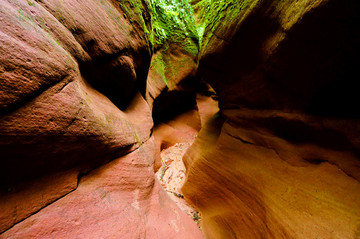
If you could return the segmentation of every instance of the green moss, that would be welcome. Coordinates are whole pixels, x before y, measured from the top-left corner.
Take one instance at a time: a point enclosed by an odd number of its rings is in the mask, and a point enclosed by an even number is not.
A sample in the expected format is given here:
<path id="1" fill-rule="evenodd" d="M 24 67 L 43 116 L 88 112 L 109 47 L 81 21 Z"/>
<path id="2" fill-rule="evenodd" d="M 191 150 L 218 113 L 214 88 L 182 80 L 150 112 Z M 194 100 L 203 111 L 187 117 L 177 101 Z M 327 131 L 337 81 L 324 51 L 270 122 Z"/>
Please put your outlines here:
<path id="1" fill-rule="evenodd" d="M 175 43 L 179 47 L 185 50 L 190 56 L 197 57 L 199 50 L 199 37 L 195 21 L 193 10 L 188 0 L 118 0 L 119 6 L 123 13 L 123 17 L 130 23 L 139 34 L 139 37 L 147 41 L 154 54 L 161 50 L 161 54 L 155 54 L 151 62 L 151 68 L 157 72 L 167 86 L 171 88 L 171 79 L 175 77 L 178 73 L 180 65 L 172 66 L 170 56 L 167 51 Z M 139 32 L 139 28 L 144 31 Z"/>
<path id="2" fill-rule="evenodd" d="M 18 10 L 18 14 L 17 18 L 21 23 L 22 21 L 22 27 L 27 28 L 25 29 L 30 29 L 36 27 L 34 28 L 38 28 L 38 26 L 36 22 L 34 20 L 33 16 L 29 15 L 20 8 Z"/>
<path id="3" fill-rule="evenodd" d="M 19 8 L 18 11 L 19 15 L 19 19 L 23 21 L 24 21 L 25 17 L 23 12 L 21 8 Z"/>
<path id="4" fill-rule="evenodd" d="M 178 79 L 180 72 L 184 70 L 186 71 L 190 68 L 196 66 L 193 58 L 189 56 L 178 58 L 174 59 L 172 53 L 168 52 L 167 48 L 163 49 L 154 56 L 151 62 L 151 66 L 152 70 L 156 72 L 161 78 L 169 89 L 172 89 L 175 85 Z"/>
<path id="5" fill-rule="evenodd" d="M 35 3 L 29 0 L 27 0 L 28 4 L 28 5 L 33 6 L 35 6 Z"/>
<path id="6" fill-rule="evenodd" d="M 169 42 L 173 42 L 180 43 L 184 48 L 188 52 L 195 57 L 198 53 L 198 38 L 199 38 L 195 22 L 193 11 L 191 6 L 187 0 L 151 0 L 152 14 L 152 19 L 153 41 L 156 50 L 157 49 L 161 48 Z"/>
<path id="7" fill-rule="evenodd" d="M 153 45 L 153 40 L 151 24 L 151 18 L 150 14 L 151 10 L 151 3 L 147 0 L 118 0 L 120 9 L 122 10 L 124 14 L 124 18 L 128 20 L 130 24 L 133 24 L 135 20 L 140 26 L 144 33 L 144 34 L 140 33 L 139 36 L 144 40 L 151 46 Z"/>
<path id="8" fill-rule="evenodd" d="M 260 0 L 229 0 L 225 1 L 221 0 L 201 0 L 199 1 L 193 1 L 193 7 L 197 13 L 197 25 L 200 37 L 199 41 L 201 46 L 204 47 L 206 46 L 213 35 L 215 31 L 222 32 L 231 31 L 235 31 L 236 25 L 241 24 L 241 20 L 245 14 L 251 10 Z"/>
<path id="9" fill-rule="evenodd" d="M 163 48 L 170 42 L 174 42 L 182 44 L 185 50 L 195 57 L 198 53 L 198 34 L 193 13 L 193 9 L 187 0 L 117 0 L 123 13 L 123 17 L 128 20 L 129 23 L 136 27 L 140 27 L 144 32 L 140 32 L 139 37 L 148 42 L 153 51 Z"/>
<path id="10" fill-rule="evenodd" d="M 136 130 L 133 130 L 133 135 L 136 142 L 140 142 L 140 138 Z"/>
<path id="11" fill-rule="evenodd" d="M 164 82 L 167 86 L 169 83 L 168 78 L 167 80 L 166 73 L 168 64 L 166 64 L 163 58 L 165 57 L 164 54 L 161 54 L 157 56 L 151 61 L 151 67 L 155 69 L 160 75 L 164 81 Z"/>

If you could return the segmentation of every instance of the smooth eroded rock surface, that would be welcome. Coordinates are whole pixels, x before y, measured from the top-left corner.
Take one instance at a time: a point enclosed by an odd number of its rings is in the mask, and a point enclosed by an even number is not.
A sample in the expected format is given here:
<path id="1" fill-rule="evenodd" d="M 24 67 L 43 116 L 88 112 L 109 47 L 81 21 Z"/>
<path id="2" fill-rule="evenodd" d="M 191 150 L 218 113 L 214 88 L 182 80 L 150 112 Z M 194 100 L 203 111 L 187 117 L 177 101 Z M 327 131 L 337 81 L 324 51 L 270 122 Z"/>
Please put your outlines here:
<path id="1" fill-rule="evenodd" d="M 1 119 L 0 138 L 2 165 L 1 169 L 2 181 L 7 185 L 42 175 L 49 172 L 77 166 L 87 160 L 87 165 L 100 164 L 122 154 L 133 146 L 148 139 L 152 123 L 150 111 L 146 103 L 136 91 L 126 87 L 131 85 L 126 81 L 146 81 L 145 76 L 141 77 L 135 73 L 139 71 L 147 71 L 148 65 L 135 59 L 143 57 L 145 51 L 150 61 L 149 45 L 134 33 L 130 24 L 111 2 L 105 1 L 92 1 L 87 4 L 80 1 L 68 1 L 16 2 L 2 1 L 1 8 L 1 42 L 1 79 Z M 119 98 L 115 99 L 110 91 L 118 89 Z M 93 69 L 101 70 L 104 74 L 89 73 Z M 127 111 L 134 111 L 142 117 L 127 114 Z M 134 93 L 125 97 L 121 90 Z M 127 102 L 124 109 L 118 103 L 119 99 L 122 103 Z M 85 153 L 82 149 L 86 146 L 89 150 Z M 89 68 L 86 64 L 93 64 Z M 136 101 L 136 106 L 131 105 Z"/>
<path id="2" fill-rule="evenodd" d="M 99 238 L 201 238 L 201 232 L 188 216 L 183 212 L 168 198 L 158 182 L 154 177 L 153 169 L 154 147 L 152 138 L 136 150 L 121 158 L 115 160 L 108 164 L 93 171 L 81 179 L 76 190 L 33 215 L 2 234 L 4 238 L 80 238 L 86 237 Z"/>
<path id="3" fill-rule="evenodd" d="M 148 1 L 138 0 L 118 1 L 114 0 L 16 1 L 0 0 L 0 210 L 0 233 L 2 238 L 105 238 L 200 238 L 201 234 L 194 222 L 178 209 L 161 188 L 155 178 L 153 170 L 155 149 L 151 135 L 153 124 L 151 105 L 145 99 L 148 72 L 153 51 L 151 43 L 151 9 Z"/>
<path id="4" fill-rule="evenodd" d="M 202 214 L 202 227 L 207 238 L 356 238 L 360 236 L 360 203 L 359 116 L 356 104 L 359 100 L 356 92 L 355 81 L 357 58 L 359 54 L 359 5 L 358 1 L 317 0 L 300 1 L 229 1 L 202 8 L 205 1 L 197 1 L 199 23 L 209 18 L 222 20 L 217 22 L 211 21 L 206 25 L 200 54 L 199 73 L 202 78 L 210 83 L 219 97 L 220 112 L 202 128 L 198 137 L 184 158 L 187 169 L 187 180 L 182 190 L 185 196 Z M 207 14 L 201 16 L 201 9 L 206 9 Z"/>

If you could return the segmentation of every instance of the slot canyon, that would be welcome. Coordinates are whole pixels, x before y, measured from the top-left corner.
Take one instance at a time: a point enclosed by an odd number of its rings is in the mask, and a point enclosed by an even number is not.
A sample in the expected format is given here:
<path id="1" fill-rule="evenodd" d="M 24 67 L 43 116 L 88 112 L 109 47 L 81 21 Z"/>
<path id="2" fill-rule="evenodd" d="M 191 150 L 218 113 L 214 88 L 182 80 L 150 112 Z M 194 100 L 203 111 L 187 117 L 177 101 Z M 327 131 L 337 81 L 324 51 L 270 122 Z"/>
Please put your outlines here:
<path id="1" fill-rule="evenodd" d="M 360 239 L 360 92 L 356 85 L 360 62 L 360 1 L 353 0 L 0 0 L 0 238 L 26 239 L 33 238 L 210 239 L 289 239 Z"/>

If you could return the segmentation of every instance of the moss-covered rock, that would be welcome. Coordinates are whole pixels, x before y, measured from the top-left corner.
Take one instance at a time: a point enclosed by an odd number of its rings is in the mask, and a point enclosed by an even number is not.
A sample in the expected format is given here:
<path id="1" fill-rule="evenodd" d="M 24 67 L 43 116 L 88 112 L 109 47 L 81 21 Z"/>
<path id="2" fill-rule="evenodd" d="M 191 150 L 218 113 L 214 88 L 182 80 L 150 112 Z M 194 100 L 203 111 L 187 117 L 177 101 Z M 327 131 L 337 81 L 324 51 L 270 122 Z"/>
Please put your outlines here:
<path id="1" fill-rule="evenodd" d="M 196 56 L 198 52 L 198 34 L 196 26 L 192 8 L 188 1 L 189 0 L 151 0 L 152 8 L 153 39 L 154 41 L 155 49 L 159 49 L 164 45 L 166 45 L 170 42 L 175 42 L 181 44 L 191 55 Z"/>
<path id="2" fill-rule="evenodd" d="M 230 0 L 226 1 L 218 0 L 214 1 L 210 0 L 192 0 L 191 3 L 196 13 L 196 20 L 197 28 L 199 33 L 200 41 L 200 46 L 206 49 L 208 44 L 212 39 L 214 34 L 220 38 L 229 38 L 233 34 L 234 34 L 244 18 L 245 18 L 257 4 L 260 0 Z"/>
<path id="3" fill-rule="evenodd" d="M 188 1 L 176 0 L 152 0 L 152 26 L 153 32 L 154 54 L 152 58 L 147 84 L 147 92 L 146 99 L 151 107 L 154 103 L 153 115 L 157 122 L 159 119 L 158 115 L 169 114 L 164 118 L 168 118 L 173 114 L 194 106 L 195 100 L 195 90 L 197 82 L 196 80 L 197 58 L 199 49 L 198 40 L 199 39 L 192 8 Z"/>

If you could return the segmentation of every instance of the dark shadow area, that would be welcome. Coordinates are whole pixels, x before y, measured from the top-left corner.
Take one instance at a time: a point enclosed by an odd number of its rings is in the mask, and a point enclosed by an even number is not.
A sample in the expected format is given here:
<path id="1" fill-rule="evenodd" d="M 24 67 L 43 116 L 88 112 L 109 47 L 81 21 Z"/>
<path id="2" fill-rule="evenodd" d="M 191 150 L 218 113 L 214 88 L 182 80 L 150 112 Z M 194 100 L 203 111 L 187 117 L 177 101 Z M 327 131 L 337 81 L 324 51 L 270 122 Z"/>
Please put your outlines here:
<path id="1" fill-rule="evenodd" d="M 272 85 L 267 82 L 262 78 L 253 75 L 259 71 L 259 66 L 265 62 L 264 56 L 263 47 L 269 37 L 275 33 L 281 26 L 265 12 L 271 5 L 273 1 L 262 1 L 259 7 L 253 9 L 251 13 L 241 22 L 241 26 L 232 38 L 230 42 L 214 41 L 210 42 L 208 47 L 213 49 L 200 59 L 199 66 L 199 75 L 209 83 L 217 93 L 219 97 L 219 105 L 222 109 L 235 107 L 233 105 L 242 106 L 246 106 L 252 108 L 264 108 L 271 107 L 271 103 L 268 92 L 272 89 Z M 228 33 L 222 29 L 217 29 L 212 37 L 220 39 Z M 224 28 L 233 29 L 238 28 L 239 21 L 234 21 L 231 26 Z M 228 30 L 230 32 L 235 30 Z"/>
<path id="2" fill-rule="evenodd" d="M 181 80 L 181 81 L 173 90 L 169 90 L 168 87 L 164 88 L 158 97 L 154 100 L 152 113 L 154 124 L 156 125 L 162 122 L 166 122 L 187 111 L 196 108 L 196 94 L 199 90 L 200 84 L 196 76 L 190 75 Z"/>
<path id="3" fill-rule="evenodd" d="M 303 159 L 312 164 L 319 165 L 324 162 L 328 162 L 327 161 L 322 159 L 316 158 L 305 158 Z"/>
<path id="4" fill-rule="evenodd" d="M 124 51 L 116 54 L 103 56 L 95 59 L 89 62 L 83 62 L 79 64 L 81 73 L 85 80 L 95 89 L 110 99 L 120 110 L 124 111 L 127 107 L 137 92 L 140 92 L 144 97 L 146 90 L 146 81 L 150 64 L 150 58 L 149 53 L 145 51 L 139 56 L 133 59 L 130 53 Z M 126 55 L 130 54 L 130 56 Z"/>
<path id="5" fill-rule="evenodd" d="M 357 83 L 360 49 L 360 2 L 353 0 L 332 0 L 312 10 L 304 15 L 302 19 L 287 32 L 283 30 L 277 19 L 273 19 L 267 11 L 272 8 L 273 1 L 262 1 L 261 7 L 257 8 L 242 22 L 241 26 L 230 42 L 221 43 L 222 47 L 211 45 L 214 49 L 201 59 L 199 65 L 200 76 L 210 83 L 219 95 L 221 108 L 243 107 L 261 109 L 295 110 L 321 116 L 332 116 L 344 118 L 360 118 L 360 110 L 356 106 L 360 99 Z M 275 40 L 276 33 L 285 33 L 285 39 L 279 44 L 274 52 L 264 52 L 264 46 Z M 215 34 L 221 36 L 227 33 L 219 30 Z"/>
<path id="6" fill-rule="evenodd" d="M 153 114 L 152 112 L 154 124 L 156 125 L 162 122 L 166 122 L 172 119 L 178 115 L 196 107 L 196 93 L 192 91 L 187 92 L 177 91 L 172 91 L 168 92 L 167 87 L 155 100 L 153 104 Z"/>
<path id="7" fill-rule="evenodd" d="M 287 37 L 278 50 L 272 57 L 268 73 L 273 78 L 270 80 L 279 86 L 279 92 L 286 92 L 291 102 L 295 102 L 293 106 L 313 115 L 358 118 L 360 117 L 360 110 L 356 106 L 360 100 L 360 94 L 358 93 L 357 80 L 359 74 L 360 36 L 360 2 L 355 0 L 333 0 L 305 14 L 299 23 L 293 26 L 287 34 Z"/>
<path id="8" fill-rule="evenodd" d="M 360 155 L 359 151 L 345 135 L 338 131 L 321 127 L 313 127 L 310 125 L 300 121 L 286 119 L 279 117 L 273 117 L 260 120 L 256 120 L 257 123 L 264 126 L 265 128 L 269 130 L 277 136 L 286 140 L 291 143 L 296 144 L 311 144 L 316 145 L 320 147 L 332 150 L 347 151 L 352 151 L 359 155 Z"/>
<path id="9" fill-rule="evenodd" d="M 41 139 L 33 136 L 0 136 L 0 159 L 7 159 L 2 164 L 0 168 L 0 194 L 6 193 L 10 189 L 15 187 L 19 183 L 29 181 L 50 174 L 71 169 L 79 169 L 80 173 L 85 173 L 91 170 L 107 163 L 112 160 L 129 153 L 133 145 L 120 147 L 114 143 L 107 144 L 102 141 L 101 136 L 76 136 L 42 135 Z M 10 142 L 24 142 L 15 144 Z"/>

